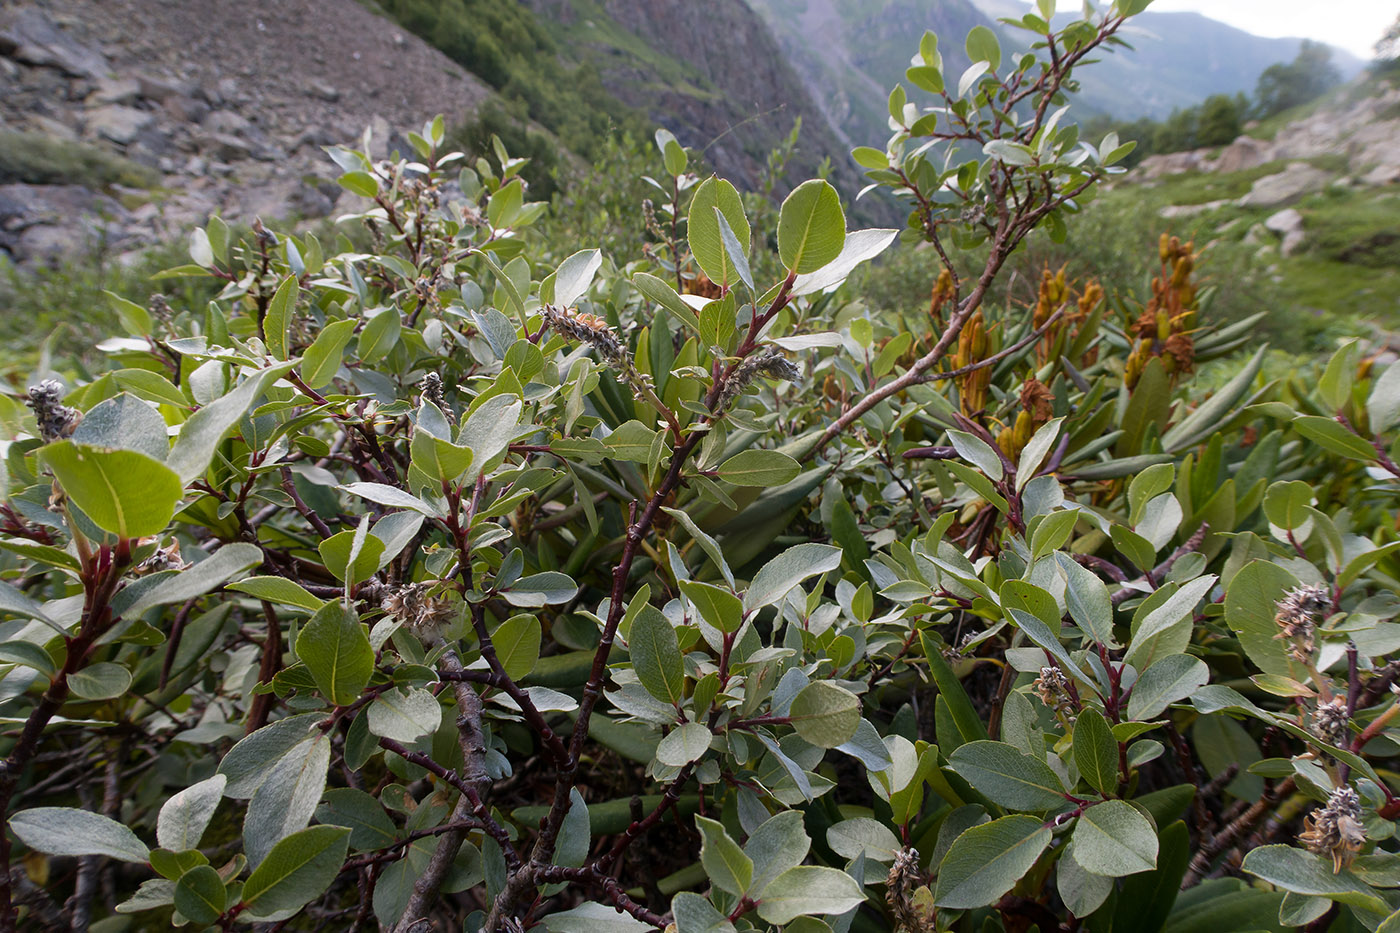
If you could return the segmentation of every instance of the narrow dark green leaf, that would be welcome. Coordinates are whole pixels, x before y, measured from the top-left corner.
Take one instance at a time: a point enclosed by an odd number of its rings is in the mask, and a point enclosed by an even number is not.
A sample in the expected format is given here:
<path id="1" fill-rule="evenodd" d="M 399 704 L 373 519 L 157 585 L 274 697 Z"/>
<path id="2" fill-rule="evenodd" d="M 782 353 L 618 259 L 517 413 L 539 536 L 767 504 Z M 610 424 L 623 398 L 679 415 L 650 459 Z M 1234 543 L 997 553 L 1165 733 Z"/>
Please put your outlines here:
<path id="1" fill-rule="evenodd" d="M 1073 746 L 1075 762 L 1083 777 L 1096 789 L 1106 794 L 1115 792 L 1118 780 L 1119 750 L 1111 729 L 1102 714 L 1092 707 L 1085 707 L 1076 719 L 1073 732 Z"/>

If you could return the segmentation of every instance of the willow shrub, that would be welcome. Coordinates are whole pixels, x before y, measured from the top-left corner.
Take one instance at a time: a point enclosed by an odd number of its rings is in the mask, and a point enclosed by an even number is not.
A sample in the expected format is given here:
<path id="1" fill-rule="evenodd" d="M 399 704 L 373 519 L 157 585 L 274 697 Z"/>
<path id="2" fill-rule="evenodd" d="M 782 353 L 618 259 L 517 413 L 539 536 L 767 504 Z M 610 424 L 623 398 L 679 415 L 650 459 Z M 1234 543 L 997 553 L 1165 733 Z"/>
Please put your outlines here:
<path id="1" fill-rule="evenodd" d="M 945 76 L 932 34 L 908 74 L 923 103 L 895 89 L 887 147 L 856 150 L 871 178 L 911 204 L 906 240 L 930 243 L 931 307 L 873 318 L 841 282 L 901 234 L 847 229 L 840 197 L 822 180 L 798 185 L 767 229 L 754 229 L 733 185 L 691 174 L 692 155 L 661 132 L 655 203 L 638 209 L 654 240 L 635 258 L 538 241 L 518 158 L 463 165 L 433 121 L 401 160 L 330 150 L 364 209 L 341 220 L 365 246 L 257 229 L 240 239 L 216 218 L 191 238 L 191 264 L 170 271 L 222 285 L 203 309 L 113 300 L 128 334 L 102 343 L 112 367 L 80 383 L 43 382 L 4 402 L 0 710 L 5 718 L 3 928 L 230 929 L 253 921 L 275 929 L 820 930 L 1187 930 L 1393 928 L 1400 864 L 1394 848 L 1396 580 L 1394 506 L 1400 366 L 1379 370 L 1349 343 L 1318 373 L 1265 384 L 1250 322 L 1212 330 L 1191 244 L 1163 238 L 1150 291 L 1110 300 L 1094 281 L 1047 269 L 1033 308 L 990 307 L 982 299 L 1025 234 L 1063 226 L 1126 147 L 1082 142 L 1060 105 L 1078 63 L 1115 37 L 1127 4 L 1054 31 L 1035 13 L 1013 24 L 1031 33 L 1029 50 L 1005 54 L 989 29 L 972 31 L 968 73 Z M 977 279 L 959 280 L 947 257 L 982 242 L 988 259 Z M 1209 394 L 1192 387 L 1197 367 L 1232 353 L 1229 372 Z"/>

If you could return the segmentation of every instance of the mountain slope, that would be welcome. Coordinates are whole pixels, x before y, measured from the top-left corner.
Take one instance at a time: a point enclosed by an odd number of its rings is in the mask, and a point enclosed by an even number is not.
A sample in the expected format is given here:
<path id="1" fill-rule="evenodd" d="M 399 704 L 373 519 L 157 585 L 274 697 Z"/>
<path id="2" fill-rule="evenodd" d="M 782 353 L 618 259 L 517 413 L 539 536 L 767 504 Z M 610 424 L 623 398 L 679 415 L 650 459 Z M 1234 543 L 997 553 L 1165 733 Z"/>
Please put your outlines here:
<path id="1" fill-rule="evenodd" d="M 646 114 L 652 123 L 672 130 L 683 144 L 703 151 L 704 159 L 720 173 L 750 188 L 759 181 L 768 153 L 786 137 L 796 119 L 802 119 L 802 130 L 788 174 L 790 178 L 810 177 L 824 158 L 832 158 L 832 181 L 850 195 L 859 181 L 846 156 L 845 146 L 761 19 L 741 0 L 708 0 L 701 4 L 684 0 L 525 0 L 556 38 L 561 50 L 596 69 L 605 87 L 617 98 Z"/>
<path id="2" fill-rule="evenodd" d="M 764 18 L 848 147 L 858 145 L 882 145 L 888 135 L 886 102 L 893 85 L 903 82 L 905 71 L 924 31 L 931 28 L 939 36 L 946 69 L 955 75 L 968 66 L 962 43 L 971 27 L 991 22 L 967 0 L 748 0 Z"/>

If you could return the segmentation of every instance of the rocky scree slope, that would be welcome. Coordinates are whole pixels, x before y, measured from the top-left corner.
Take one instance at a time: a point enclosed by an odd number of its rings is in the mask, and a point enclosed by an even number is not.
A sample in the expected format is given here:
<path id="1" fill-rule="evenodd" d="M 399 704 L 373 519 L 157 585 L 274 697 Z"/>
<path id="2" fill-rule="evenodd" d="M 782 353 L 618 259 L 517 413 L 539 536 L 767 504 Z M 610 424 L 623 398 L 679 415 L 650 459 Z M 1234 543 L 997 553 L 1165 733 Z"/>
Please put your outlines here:
<path id="1" fill-rule="evenodd" d="M 457 120 L 474 110 L 493 92 L 437 51 L 350 0 L 49 0 L 0 7 L 0 250 L 18 263 L 51 262 L 99 248 L 119 254 L 167 240 L 216 212 L 231 220 L 325 216 L 338 202 L 337 170 L 320 147 L 359 140 L 370 127 L 378 154 L 406 146 L 392 131 L 418 125 L 438 112 Z M 146 189 L 86 178 L 42 179 L 46 184 L 24 184 L 14 167 L 64 150 L 132 166 L 150 182 Z"/>

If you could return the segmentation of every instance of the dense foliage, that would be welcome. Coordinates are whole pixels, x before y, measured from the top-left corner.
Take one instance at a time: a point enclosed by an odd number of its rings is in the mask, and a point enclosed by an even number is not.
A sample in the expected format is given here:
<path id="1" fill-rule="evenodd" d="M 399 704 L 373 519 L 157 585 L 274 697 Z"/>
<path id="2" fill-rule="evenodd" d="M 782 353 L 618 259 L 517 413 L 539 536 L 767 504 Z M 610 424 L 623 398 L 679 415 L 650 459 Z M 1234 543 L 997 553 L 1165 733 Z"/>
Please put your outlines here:
<path id="1" fill-rule="evenodd" d="M 1210 324 L 1193 244 L 1162 238 L 1150 287 L 1135 299 L 1107 297 L 1090 270 L 1045 269 L 1031 307 L 988 300 L 1018 246 L 1042 228 L 1056 238 L 1129 149 L 1114 138 L 1082 140 L 1064 114 L 1062 88 L 1144 2 L 1051 30 L 1040 8 L 1019 25 L 1040 38 L 1028 53 L 1006 58 L 993 34 L 974 28 L 965 43 L 972 67 L 947 75 L 933 34 L 924 35 L 907 80 L 934 96 L 931 108 L 889 98 L 892 134 L 883 147 L 856 150 L 871 179 L 911 207 L 904 231 L 849 231 L 837 192 L 821 179 L 798 185 L 777 211 L 691 170 L 693 157 L 663 130 L 646 180 L 645 241 L 633 256 L 547 241 L 536 234 L 545 205 L 527 200 L 521 161 L 500 148 L 472 164 L 446 148 L 441 118 L 409 136 L 415 151 L 388 162 L 336 147 L 343 185 L 364 200 L 345 227 L 364 231 L 366 246 L 260 228 L 235 236 L 220 219 L 193 233 L 189 263 L 170 271 L 216 283 L 207 306 L 116 301 L 126 334 L 100 344 L 112 366 L 0 400 L 0 929 L 1095 930 L 1393 929 L 1400 366 L 1379 369 L 1346 343 L 1319 373 L 1262 382 L 1255 321 Z M 923 245 L 932 299 L 926 309 L 873 315 L 843 283 L 897 240 Z M 599 198 L 581 225 L 620 227 L 611 243 L 623 249 L 639 233 L 624 205 Z M 1209 390 L 1195 383 L 1202 366 L 1225 367 Z"/>

